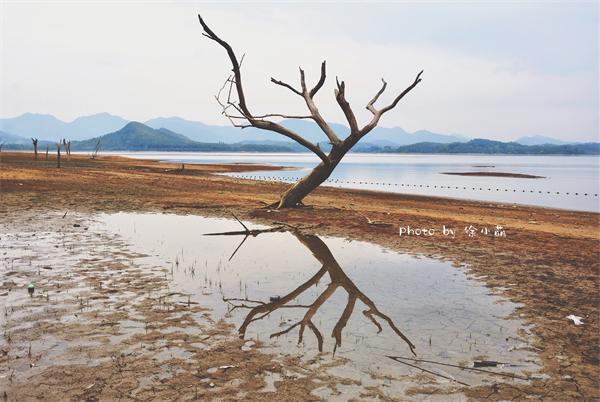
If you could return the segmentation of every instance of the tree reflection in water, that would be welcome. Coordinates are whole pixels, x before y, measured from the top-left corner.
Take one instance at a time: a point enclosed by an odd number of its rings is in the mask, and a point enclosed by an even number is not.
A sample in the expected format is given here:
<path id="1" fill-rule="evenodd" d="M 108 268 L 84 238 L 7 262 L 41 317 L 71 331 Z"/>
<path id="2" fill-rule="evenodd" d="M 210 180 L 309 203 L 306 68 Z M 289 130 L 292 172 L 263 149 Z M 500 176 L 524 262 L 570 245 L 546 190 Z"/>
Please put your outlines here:
<path id="1" fill-rule="evenodd" d="M 284 296 L 277 298 L 273 298 L 268 302 L 247 299 L 231 298 L 222 298 L 232 306 L 231 310 L 240 309 L 250 309 L 239 330 L 240 337 L 244 337 L 249 325 L 266 317 L 278 309 L 287 308 L 307 309 L 305 315 L 297 322 L 282 331 L 271 334 L 271 338 L 280 336 L 288 333 L 298 327 L 298 343 L 302 342 L 305 330 L 307 326 L 314 334 L 317 340 L 319 352 L 323 352 L 323 336 L 313 321 L 314 316 L 330 297 L 341 287 L 349 296 L 345 306 L 333 330 L 331 335 L 335 340 L 333 354 L 342 345 L 342 333 L 348 322 L 356 306 L 357 301 L 362 302 L 367 308 L 361 313 L 370 320 L 380 333 L 383 329 L 378 319 L 385 321 L 394 332 L 407 344 L 411 351 L 415 356 L 415 346 L 399 329 L 390 317 L 380 311 L 372 300 L 361 291 L 344 272 L 325 243 L 315 235 L 304 234 L 299 230 L 289 231 L 303 244 L 322 265 L 321 269 L 305 282 Z M 290 304 L 311 287 L 316 285 L 327 273 L 331 282 L 311 304 Z M 262 232 L 258 230 L 249 231 L 244 225 L 245 231 L 236 232 L 214 233 L 209 235 L 245 235 L 244 239 L 235 251 L 234 255 L 249 235 L 256 236 Z M 263 232 L 284 231 L 283 227 L 267 229 Z"/>

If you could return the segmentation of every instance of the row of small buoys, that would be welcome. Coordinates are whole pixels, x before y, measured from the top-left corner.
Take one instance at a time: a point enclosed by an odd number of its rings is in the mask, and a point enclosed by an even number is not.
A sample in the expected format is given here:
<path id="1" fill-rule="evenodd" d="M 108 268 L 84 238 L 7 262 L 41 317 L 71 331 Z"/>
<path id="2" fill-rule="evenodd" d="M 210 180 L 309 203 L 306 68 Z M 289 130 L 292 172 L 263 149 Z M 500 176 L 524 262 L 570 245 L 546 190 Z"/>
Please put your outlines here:
<path id="1" fill-rule="evenodd" d="M 515 193 L 519 192 L 524 193 L 530 193 L 560 195 L 593 196 L 598 197 L 597 193 L 568 192 L 533 190 L 519 189 L 509 189 L 493 188 L 477 187 L 455 186 L 433 185 L 394 183 L 375 182 L 363 181 L 350 181 L 339 179 L 328 179 L 325 181 L 329 183 L 340 184 L 373 185 L 384 186 L 397 186 L 404 187 L 425 188 L 446 189 L 465 190 L 482 191 L 511 192 Z M 301 177 L 284 177 L 262 176 L 253 176 L 233 175 L 233 177 L 245 179 L 249 179 L 273 181 L 296 181 L 301 179 Z"/>

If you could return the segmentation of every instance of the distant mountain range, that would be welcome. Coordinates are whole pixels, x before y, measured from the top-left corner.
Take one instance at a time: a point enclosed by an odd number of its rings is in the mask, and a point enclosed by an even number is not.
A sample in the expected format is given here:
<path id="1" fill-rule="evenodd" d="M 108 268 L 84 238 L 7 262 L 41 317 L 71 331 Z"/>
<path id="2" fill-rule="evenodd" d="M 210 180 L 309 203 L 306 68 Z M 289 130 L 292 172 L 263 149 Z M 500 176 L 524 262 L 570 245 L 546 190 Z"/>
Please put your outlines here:
<path id="1" fill-rule="evenodd" d="M 40 138 L 40 145 L 58 141 L 63 138 L 72 140 L 72 150 L 92 150 L 100 137 L 102 150 L 164 150 L 210 151 L 306 152 L 305 148 L 277 134 L 253 128 L 241 129 L 229 126 L 217 126 L 175 117 L 151 119 L 145 123 L 131 122 L 120 117 L 104 113 L 78 118 L 71 122 L 64 122 L 51 115 L 27 113 L 14 118 L 0 119 L 0 142 L 9 145 L 4 148 L 29 149 L 31 145 L 30 137 Z M 461 153 L 554 154 L 580 154 L 597 153 L 597 147 L 592 144 L 569 143 L 552 138 L 537 135 L 522 138 L 514 142 L 503 142 L 469 138 L 461 135 L 440 134 L 424 130 L 409 133 L 399 127 L 389 128 L 377 127 L 360 143 L 352 151 L 357 152 Z M 317 142 L 325 150 L 330 147 L 326 137 L 314 122 L 306 120 L 283 120 L 281 124 L 301 134 L 312 142 Z M 331 127 L 341 137 L 345 137 L 350 130 L 344 125 L 331 123 Z"/>
<path id="2" fill-rule="evenodd" d="M 26 138 L 33 137 L 50 141 L 57 141 L 63 138 L 74 140 L 81 140 L 108 133 L 122 128 L 128 121 L 122 118 L 106 113 L 101 113 L 90 116 L 79 117 L 71 122 L 64 122 L 51 115 L 26 113 L 22 115 L 14 118 L 0 119 L 0 131 Z"/>
<path id="3" fill-rule="evenodd" d="M 27 143 L 31 144 L 31 140 L 28 138 L 22 137 L 7 133 L 3 131 L 0 131 L 0 143 L 13 144 L 27 144 Z"/>
<path id="4" fill-rule="evenodd" d="M 51 115 L 26 113 L 17 117 L 0 119 L 0 131 L 10 134 L 26 138 L 34 137 L 51 141 L 57 141 L 63 138 L 74 140 L 83 140 L 91 138 L 121 129 L 131 121 L 106 113 L 102 113 L 89 116 L 80 117 L 71 122 L 64 122 Z M 179 117 L 160 117 L 144 122 L 147 126 L 157 129 L 164 128 L 183 135 L 194 141 L 209 143 L 234 143 L 246 141 L 291 141 L 277 134 L 253 128 L 241 130 L 237 127 L 210 125 L 195 121 L 186 120 Z M 470 138 L 458 135 L 439 134 L 424 130 L 413 133 L 409 133 L 398 127 L 393 128 L 377 127 L 369 134 L 368 143 L 381 146 L 395 146 L 406 145 L 424 141 L 446 143 L 461 141 L 466 141 Z M 313 121 L 298 120 L 283 120 L 282 125 L 301 133 L 308 139 L 314 142 L 326 142 L 327 138 Z M 347 135 L 349 129 L 342 124 L 331 123 L 332 129 L 341 136 Z"/>
<path id="5" fill-rule="evenodd" d="M 178 117 L 158 118 L 145 123 L 154 128 L 166 128 L 184 135 L 196 141 L 211 142 L 223 142 L 230 143 L 246 141 L 289 141 L 278 134 L 250 127 L 243 130 L 229 126 L 212 126 L 199 122 L 185 120 Z M 366 143 L 382 146 L 393 146 L 406 145 L 426 141 L 444 143 L 469 140 L 466 136 L 439 134 L 423 130 L 413 133 L 409 133 L 398 127 L 393 128 L 377 127 L 370 133 Z M 282 120 L 282 125 L 299 133 L 312 142 L 328 142 L 327 137 L 314 122 L 306 120 Z M 329 123 L 333 130 L 341 137 L 348 136 L 349 128 L 343 125 L 335 123 Z"/>
<path id="6" fill-rule="evenodd" d="M 222 143 L 207 143 L 195 141 L 183 135 L 164 128 L 155 129 L 139 122 L 130 122 L 120 129 L 111 133 L 81 141 L 72 141 L 71 146 L 72 151 L 92 151 L 99 141 L 102 151 L 161 151 L 216 152 L 307 152 L 304 148 L 297 144 L 281 141 L 264 140 L 260 141 L 247 141 L 230 144 Z M 578 155 L 595 155 L 600 154 L 600 143 L 554 145 L 550 144 L 529 146 L 511 142 L 503 142 L 480 139 L 474 139 L 467 142 L 440 143 L 426 142 L 401 146 L 381 146 L 373 144 L 358 144 L 351 152 L 398 153 L 444 153 L 449 154 L 458 153 L 493 154 L 529 154 L 540 155 L 555 154 Z M 26 140 L 19 143 L 7 143 L 6 149 L 20 149 L 27 150 L 31 149 L 31 143 Z M 47 145 L 53 150 L 55 144 L 40 140 L 39 149 L 43 151 Z M 324 142 L 321 149 L 328 150 L 330 145 Z M 16 138 L 12 136 L 6 139 Z"/>

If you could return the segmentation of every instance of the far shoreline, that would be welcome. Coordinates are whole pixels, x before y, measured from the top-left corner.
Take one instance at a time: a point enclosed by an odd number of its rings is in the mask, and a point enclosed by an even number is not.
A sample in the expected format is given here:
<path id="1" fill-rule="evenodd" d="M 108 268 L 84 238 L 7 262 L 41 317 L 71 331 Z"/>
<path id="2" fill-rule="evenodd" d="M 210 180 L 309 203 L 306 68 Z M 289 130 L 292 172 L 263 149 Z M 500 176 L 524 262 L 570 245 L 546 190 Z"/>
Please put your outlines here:
<path id="1" fill-rule="evenodd" d="M 488 177 L 497 177 L 516 178 L 537 179 L 546 178 L 543 176 L 525 174 L 505 172 L 481 172 L 443 172 L 440 174 L 449 175 L 465 176 Z"/>
<path id="2" fill-rule="evenodd" d="M 350 151 L 348 155 L 385 155 L 408 156 L 429 156 L 427 155 L 439 156 L 500 156 L 504 157 L 509 156 L 516 157 L 520 156 L 535 157 L 557 156 L 566 157 L 599 157 L 600 153 L 562 153 L 557 154 L 551 153 L 538 154 L 534 153 L 459 153 L 413 152 L 409 153 L 399 152 L 356 152 Z M 99 154 L 112 155 L 120 155 L 124 153 L 134 153 L 138 154 L 149 153 L 168 153 L 221 154 L 233 154 L 258 155 L 263 154 L 286 155 L 309 155 L 314 156 L 313 152 L 273 151 L 218 151 L 196 150 L 174 149 L 123 149 L 101 150 Z M 32 151 L 31 147 L 23 148 L 11 148 L 9 144 L 5 144 L 2 152 L 31 153 Z M 85 155 L 94 151 L 92 150 L 78 150 L 74 149 L 71 154 Z M 44 153 L 44 149 L 40 148 L 40 153 Z"/>

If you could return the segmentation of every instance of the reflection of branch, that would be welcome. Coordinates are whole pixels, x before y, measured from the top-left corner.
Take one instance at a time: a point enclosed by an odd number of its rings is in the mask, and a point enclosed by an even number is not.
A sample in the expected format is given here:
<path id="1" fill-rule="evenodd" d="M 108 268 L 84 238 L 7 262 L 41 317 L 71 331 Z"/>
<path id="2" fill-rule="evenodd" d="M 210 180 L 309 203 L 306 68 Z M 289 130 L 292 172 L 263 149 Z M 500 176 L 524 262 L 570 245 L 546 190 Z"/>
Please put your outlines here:
<path id="1" fill-rule="evenodd" d="M 234 235 L 244 235 L 244 238 L 233 252 L 228 261 L 232 261 L 231 260 L 247 239 L 250 236 L 255 237 L 261 233 L 280 232 L 284 230 L 282 225 L 270 228 L 264 229 L 256 229 L 250 230 L 236 215 L 232 213 L 232 215 L 241 225 L 245 229 L 242 231 L 232 231 L 228 232 L 208 233 L 203 235 L 208 236 Z"/>
<path id="2" fill-rule="evenodd" d="M 305 246 L 322 265 L 321 269 L 310 278 L 285 296 L 272 300 L 268 303 L 260 301 L 246 299 L 222 298 L 232 306 L 232 310 L 239 308 L 245 308 L 250 310 L 239 329 L 240 336 L 244 337 L 248 327 L 253 322 L 258 321 L 280 308 L 306 308 L 307 310 L 302 319 L 283 330 L 270 335 L 271 338 L 286 334 L 298 327 L 299 331 L 299 337 L 298 344 L 302 342 L 305 330 L 307 326 L 314 334 L 317 339 L 319 352 L 323 351 L 323 337 L 312 321 L 317 312 L 334 293 L 339 288 L 344 289 L 348 295 L 348 301 L 333 330 L 331 335 L 335 340 L 333 354 L 342 344 L 342 334 L 355 308 L 357 300 L 361 301 L 367 308 L 362 314 L 371 321 L 377 329 L 377 333 L 382 332 L 382 327 L 378 322 L 376 317 L 385 321 L 389 326 L 409 347 L 413 355 L 415 347 L 412 343 L 399 329 L 390 317 L 380 311 L 372 300 L 363 293 L 357 287 L 343 271 L 323 241 L 316 236 L 304 234 L 295 229 L 292 234 Z M 332 280 L 322 293 L 309 305 L 289 304 L 310 288 L 317 285 L 326 272 Z M 254 231 L 255 235 L 266 232 L 281 231 L 281 227 L 259 231 Z M 247 234 L 253 231 L 247 230 L 242 232 L 227 232 L 222 234 Z M 254 303 L 250 305 L 244 303 Z"/>
<path id="3" fill-rule="evenodd" d="M 242 240 L 240 243 L 231 255 L 228 260 L 229 261 L 231 261 L 237 252 L 241 247 L 247 239 L 248 237 L 248 235 L 246 235 Z"/>

